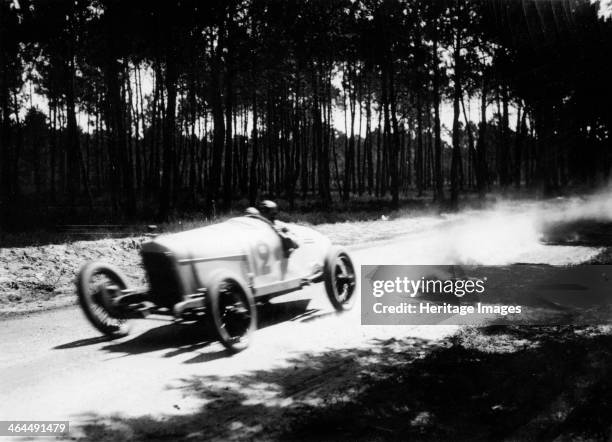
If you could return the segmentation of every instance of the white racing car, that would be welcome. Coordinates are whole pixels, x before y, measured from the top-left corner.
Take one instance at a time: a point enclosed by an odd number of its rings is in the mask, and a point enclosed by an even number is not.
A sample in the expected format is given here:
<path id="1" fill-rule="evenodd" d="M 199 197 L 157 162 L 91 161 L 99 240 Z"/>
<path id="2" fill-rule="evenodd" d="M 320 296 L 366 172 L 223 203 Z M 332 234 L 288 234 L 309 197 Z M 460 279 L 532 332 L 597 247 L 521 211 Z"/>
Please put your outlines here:
<path id="1" fill-rule="evenodd" d="M 217 224 L 183 232 L 159 236 L 142 244 L 141 254 L 149 285 L 143 288 L 128 288 L 122 272 L 114 266 L 100 262 L 92 262 L 82 266 L 77 279 L 77 290 L 80 304 L 87 318 L 98 330 L 112 337 L 125 336 L 129 331 L 130 319 L 141 318 L 151 314 L 161 314 L 187 321 L 208 320 L 220 342 L 231 351 L 236 352 L 245 349 L 257 325 L 256 303 L 296 290 L 313 283 L 323 282 L 328 298 L 337 311 L 352 308 L 356 283 L 354 266 L 347 252 L 332 245 L 328 238 L 307 227 L 290 224 L 286 225 L 298 246 L 295 250 L 287 251 L 282 236 L 274 222 L 256 213 L 252 213 Z"/>

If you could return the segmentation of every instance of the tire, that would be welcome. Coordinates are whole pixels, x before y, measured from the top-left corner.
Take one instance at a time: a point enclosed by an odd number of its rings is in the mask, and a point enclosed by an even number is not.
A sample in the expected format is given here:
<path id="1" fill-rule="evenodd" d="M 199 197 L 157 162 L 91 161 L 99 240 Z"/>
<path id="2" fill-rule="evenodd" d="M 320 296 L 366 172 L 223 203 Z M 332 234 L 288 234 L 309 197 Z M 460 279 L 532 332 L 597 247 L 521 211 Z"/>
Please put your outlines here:
<path id="1" fill-rule="evenodd" d="M 126 279 L 119 269 L 109 264 L 98 262 L 92 262 L 82 267 L 78 275 L 76 283 L 79 302 L 84 314 L 94 327 L 104 334 L 112 338 L 118 338 L 128 335 L 130 328 L 130 323 L 126 320 L 118 317 L 112 309 L 110 302 L 113 296 L 113 291 L 127 289 Z"/>
<path id="2" fill-rule="evenodd" d="M 253 295 L 251 291 L 239 277 L 230 272 L 221 271 L 211 277 L 208 287 L 208 291 L 206 296 L 207 318 L 218 339 L 230 352 L 235 353 L 245 350 L 249 345 L 253 334 L 257 327 L 257 314 Z"/>
<path id="3" fill-rule="evenodd" d="M 338 311 L 342 311 L 352 309 L 354 302 L 354 296 L 356 281 L 354 266 L 350 257 L 347 252 L 339 248 L 332 247 L 328 253 L 325 261 L 323 278 L 327 295 L 334 308 Z"/>

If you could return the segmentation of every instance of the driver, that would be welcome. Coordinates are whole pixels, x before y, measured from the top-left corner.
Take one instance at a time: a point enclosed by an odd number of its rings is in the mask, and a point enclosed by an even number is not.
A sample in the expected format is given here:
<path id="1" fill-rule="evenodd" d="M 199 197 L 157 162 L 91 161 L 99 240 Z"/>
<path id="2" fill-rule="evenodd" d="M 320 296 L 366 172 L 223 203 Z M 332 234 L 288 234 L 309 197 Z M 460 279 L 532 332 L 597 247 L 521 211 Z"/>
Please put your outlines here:
<path id="1" fill-rule="evenodd" d="M 286 225 L 276 219 L 278 212 L 278 205 L 274 202 L 270 200 L 264 200 L 259 205 L 258 209 L 252 208 L 247 208 L 247 214 L 261 216 L 267 219 L 271 224 L 275 231 L 280 237 L 284 254 L 286 258 L 290 256 L 293 251 L 299 247 L 298 243 L 296 241 Z"/>

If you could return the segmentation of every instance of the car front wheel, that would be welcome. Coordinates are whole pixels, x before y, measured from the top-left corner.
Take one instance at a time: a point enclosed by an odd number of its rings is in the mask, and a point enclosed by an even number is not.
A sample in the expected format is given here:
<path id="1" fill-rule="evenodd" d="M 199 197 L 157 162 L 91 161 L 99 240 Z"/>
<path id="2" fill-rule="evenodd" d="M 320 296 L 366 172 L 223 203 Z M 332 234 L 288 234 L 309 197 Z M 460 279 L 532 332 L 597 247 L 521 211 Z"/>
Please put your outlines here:
<path id="1" fill-rule="evenodd" d="M 228 272 L 218 272 L 208 284 L 207 301 L 207 316 L 218 339 L 230 352 L 237 353 L 247 348 L 253 333 L 256 329 L 257 315 L 253 295 L 247 286 L 236 276 Z"/>
<path id="2" fill-rule="evenodd" d="M 82 267 L 76 281 L 79 303 L 86 317 L 99 331 L 112 338 L 125 337 L 129 332 L 130 325 L 126 319 L 119 318 L 113 310 L 112 299 L 127 288 L 126 279 L 118 269 L 112 265 L 99 262 L 92 262 Z"/>

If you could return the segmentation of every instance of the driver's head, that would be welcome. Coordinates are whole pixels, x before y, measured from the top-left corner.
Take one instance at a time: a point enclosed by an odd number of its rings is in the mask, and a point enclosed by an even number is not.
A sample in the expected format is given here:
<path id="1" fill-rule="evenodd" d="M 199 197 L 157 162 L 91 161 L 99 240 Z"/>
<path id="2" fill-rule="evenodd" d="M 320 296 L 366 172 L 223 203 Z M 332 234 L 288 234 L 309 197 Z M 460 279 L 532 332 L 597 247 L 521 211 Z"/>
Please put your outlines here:
<path id="1" fill-rule="evenodd" d="M 261 215 L 259 210 L 257 208 L 253 207 L 249 207 L 245 210 L 245 214 L 248 215 L 254 216 Z"/>
<path id="2" fill-rule="evenodd" d="M 260 203 L 259 208 L 260 213 L 269 220 L 274 222 L 278 213 L 278 207 L 276 203 L 270 200 L 265 200 Z"/>

